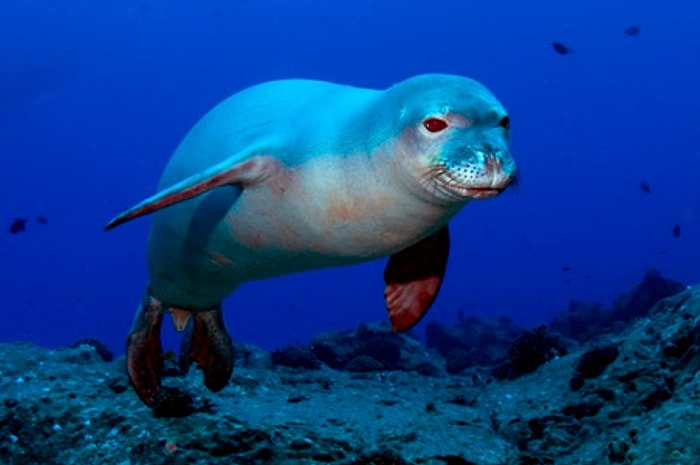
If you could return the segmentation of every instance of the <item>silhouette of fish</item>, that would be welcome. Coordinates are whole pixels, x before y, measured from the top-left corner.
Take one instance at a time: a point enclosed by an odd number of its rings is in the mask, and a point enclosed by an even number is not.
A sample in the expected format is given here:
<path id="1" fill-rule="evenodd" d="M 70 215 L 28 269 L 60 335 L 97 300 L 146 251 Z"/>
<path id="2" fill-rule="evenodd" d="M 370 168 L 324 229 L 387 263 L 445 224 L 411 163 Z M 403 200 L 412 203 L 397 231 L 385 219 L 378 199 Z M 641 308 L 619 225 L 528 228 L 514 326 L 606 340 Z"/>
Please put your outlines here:
<path id="1" fill-rule="evenodd" d="M 644 192 L 647 193 L 651 193 L 651 186 L 645 181 L 641 181 L 639 184 L 640 189 Z"/>
<path id="2" fill-rule="evenodd" d="M 636 26 L 637 25 L 632 25 L 624 30 L 624 33 L 629 36 L 637 36 L 639 35 L 641 31 L 640 27 Z"/>
<path id="3" fill-rule="evenodd" d="M 570 53 L 570 49 L 565 45 L 561 43 L 556 41 L 552 41 L 551 44 L 555 52 L 561 55 L 566 55 Z"/>
<path id="4" fill-rule="evenodd" d="M 675 224 L 672 230 L 672 233 L 675 238 L 679 238 L 681 234 L 681 228 L 679 224 Z"/>
<path id="5" fill-rule="evenodd" d="M 48 224 L 48 221 L 44 216 L 40 215 L 36 217 L 36 219 L 37 223 L 42 224 Z"/>
<path id="6" fill-rule="evenodd" d="M 9 228 L 9 232 L 12 234 L 16 234 L 25 231 L 26 227 L 26 224 L 27 220 L 23 218 L 16 218 L 11 224 Z"/>

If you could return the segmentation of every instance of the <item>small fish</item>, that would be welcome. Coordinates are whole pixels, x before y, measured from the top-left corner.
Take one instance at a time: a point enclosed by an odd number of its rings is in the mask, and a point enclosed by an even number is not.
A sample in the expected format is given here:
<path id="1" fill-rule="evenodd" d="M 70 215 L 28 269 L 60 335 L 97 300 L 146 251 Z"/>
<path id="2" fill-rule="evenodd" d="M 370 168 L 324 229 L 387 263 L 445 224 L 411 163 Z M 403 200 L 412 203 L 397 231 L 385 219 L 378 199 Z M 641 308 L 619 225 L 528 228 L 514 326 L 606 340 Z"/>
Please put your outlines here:
<path id="1" fill-rule="evenodd" d="M 568 266 L 563 266 L 561 269 L 561 271 L 566 272 L 570 271 L 572 269 Z"/>
<path id="2" fill-rule="evenodd" d="M 40 215 L 36 217 L 36 219 L 37 223 L 45 225 L 48 224 L 48 221 L 44 216 Z"/>
<path id="3" fill-rule="evenodd" d="M 641 181 L 639 184 L 640 189 L 644 192 L 647 193 L 651 193 L 651 186 L 645 181 Z"/>
<path id="4" fill-rule="evenodd" d="M 624 30 L 624 33 L 629 36 L 637 36 L 640 34 L 641 30 L 639 26 L 633 25 Z"/>
<path id="5" fill-rule="evenodd" d="M 565 45 L 561 43 L 556 41 L 552 41 L 551 44 L 555 52 L 561 55 L 566 55 L 570 53 L 570 49 Z"/>
<path id="6" fill-rule="evenodd" d="M 675 224 L 672 230 L 672 233 L 675 238 L 679 238 L 681 234 L 681 228 L 679 224 Z"/>
<path id="7" fill-rule="evenodd" d="M 17 233 L 25 231 L 26 227 L 26 224 L 27 220 L 23 218 L 16 218 L 12 223 L 9 228 L 9 232 L 12 234 L 17 234 Z"/>

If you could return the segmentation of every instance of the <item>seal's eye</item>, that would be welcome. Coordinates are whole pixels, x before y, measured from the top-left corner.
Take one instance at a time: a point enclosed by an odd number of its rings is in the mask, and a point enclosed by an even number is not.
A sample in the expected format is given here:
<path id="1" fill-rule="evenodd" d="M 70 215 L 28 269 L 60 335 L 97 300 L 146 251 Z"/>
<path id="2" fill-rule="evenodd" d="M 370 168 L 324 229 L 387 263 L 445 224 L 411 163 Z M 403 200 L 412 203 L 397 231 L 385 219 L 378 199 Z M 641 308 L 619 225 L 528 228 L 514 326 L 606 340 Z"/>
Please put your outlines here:
<path id="1" fill-rule="evenodd" d="M 501 127 L 505 129 L 509 129 L 510 127 L 510 121 L 508 116 L 504 116 L 499 122 L 498 125 Z"/>
<path id="2" fill-rule="evenodd" d="M 429 132 L 436 133 L 441 131 L 447 128 L 448 124 L 445 120 L 437 118 L 429 118 L 423 121 L 423 125 Z"/>

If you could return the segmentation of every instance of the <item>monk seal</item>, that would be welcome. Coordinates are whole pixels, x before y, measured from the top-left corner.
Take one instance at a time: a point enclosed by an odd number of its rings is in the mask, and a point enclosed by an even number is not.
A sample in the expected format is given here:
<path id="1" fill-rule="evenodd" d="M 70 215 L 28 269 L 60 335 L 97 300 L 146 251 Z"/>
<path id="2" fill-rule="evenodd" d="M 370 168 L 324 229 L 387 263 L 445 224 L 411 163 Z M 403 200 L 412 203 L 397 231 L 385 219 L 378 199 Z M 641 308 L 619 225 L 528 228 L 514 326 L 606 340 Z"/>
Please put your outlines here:
<path id="1" fill-rule="evenodd" d="M 386 303 L 393 330 L 404 331 L 418 323 L 436 298 L 446 267 L 449 249 L 448 221 L 470 200 L 494 197 L 513 182 L 517 169 L 509 151 L 509 117 L 503 106 L 487 88 L 470 78 L 433 74 L 413 77 L 381 91 L 308 80 L 283 80 L 259 84 L 235 94 L 213 108 L 193 127 L 175 151 L 160 180 L 158 193 L 117 216 L 106 226 L 107 230 L 140 216 L 154 212 L 148 247 L 149 282 L 127 340 L 127 363 L 130 380 L 143 403 L 157 407 L 164 397 L 159 375 L 164 364 L 159 332 L 165 310 L 172 313 L 177 330 L 189 328 L 182 342 L 188 356 L 204 371 L 204 384 L 214 392 L 226 386 L 233 369 L 232 344 L 221 314 L 221 301 L 244 282 L 325 267 L 348 265 L 389 256 L 384 275 Z"/>

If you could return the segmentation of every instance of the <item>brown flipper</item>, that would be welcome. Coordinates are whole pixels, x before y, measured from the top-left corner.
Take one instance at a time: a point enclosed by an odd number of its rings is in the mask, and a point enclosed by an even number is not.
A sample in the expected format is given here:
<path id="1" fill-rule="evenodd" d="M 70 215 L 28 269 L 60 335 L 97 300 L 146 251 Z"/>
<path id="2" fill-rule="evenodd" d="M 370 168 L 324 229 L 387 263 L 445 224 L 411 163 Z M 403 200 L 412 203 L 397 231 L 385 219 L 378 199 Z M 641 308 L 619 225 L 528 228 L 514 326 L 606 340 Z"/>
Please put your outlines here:
<path id="1" fill-rule="evenodd" d="M 126 352 L 128 374 L 135 391 L 141 400 L 149 407 L 154 407 L 160 402 L 161 394 L 161 388 L 160 375 L 163 369 L 163 355 L 160 336 L 160 331 L 163 318 L 163 307 L 161 302 L 149 296 L 145 295 L 138 309 L 130 332 L 127 339 Z"/>
<path id="2" fill-rule="evenodd" d="M 446 225 L 434 234 L 391 256 L 385 269 L 384 278 L 386 285 L 384 294 L 393 331 L 406 331 L 420 321 L 434 301 L 440 288 L 446 268 L 449 251 L 449 237 L 448 226 Z"/>
<path id="3" fill-rule="evenodd" d="M 231 339 L 225 327 L 221 307 L 210 311 L 194 313 L 192 317 L 194 325 L 192 336 L 190 353 L 191 357 L 204 372 L 204 383 L 207 388 L 215 392 L 224 388 L 230 379 L 233 369 L 233 348 Z M 183 344 L 188 343 L 184 339 Z"/>

